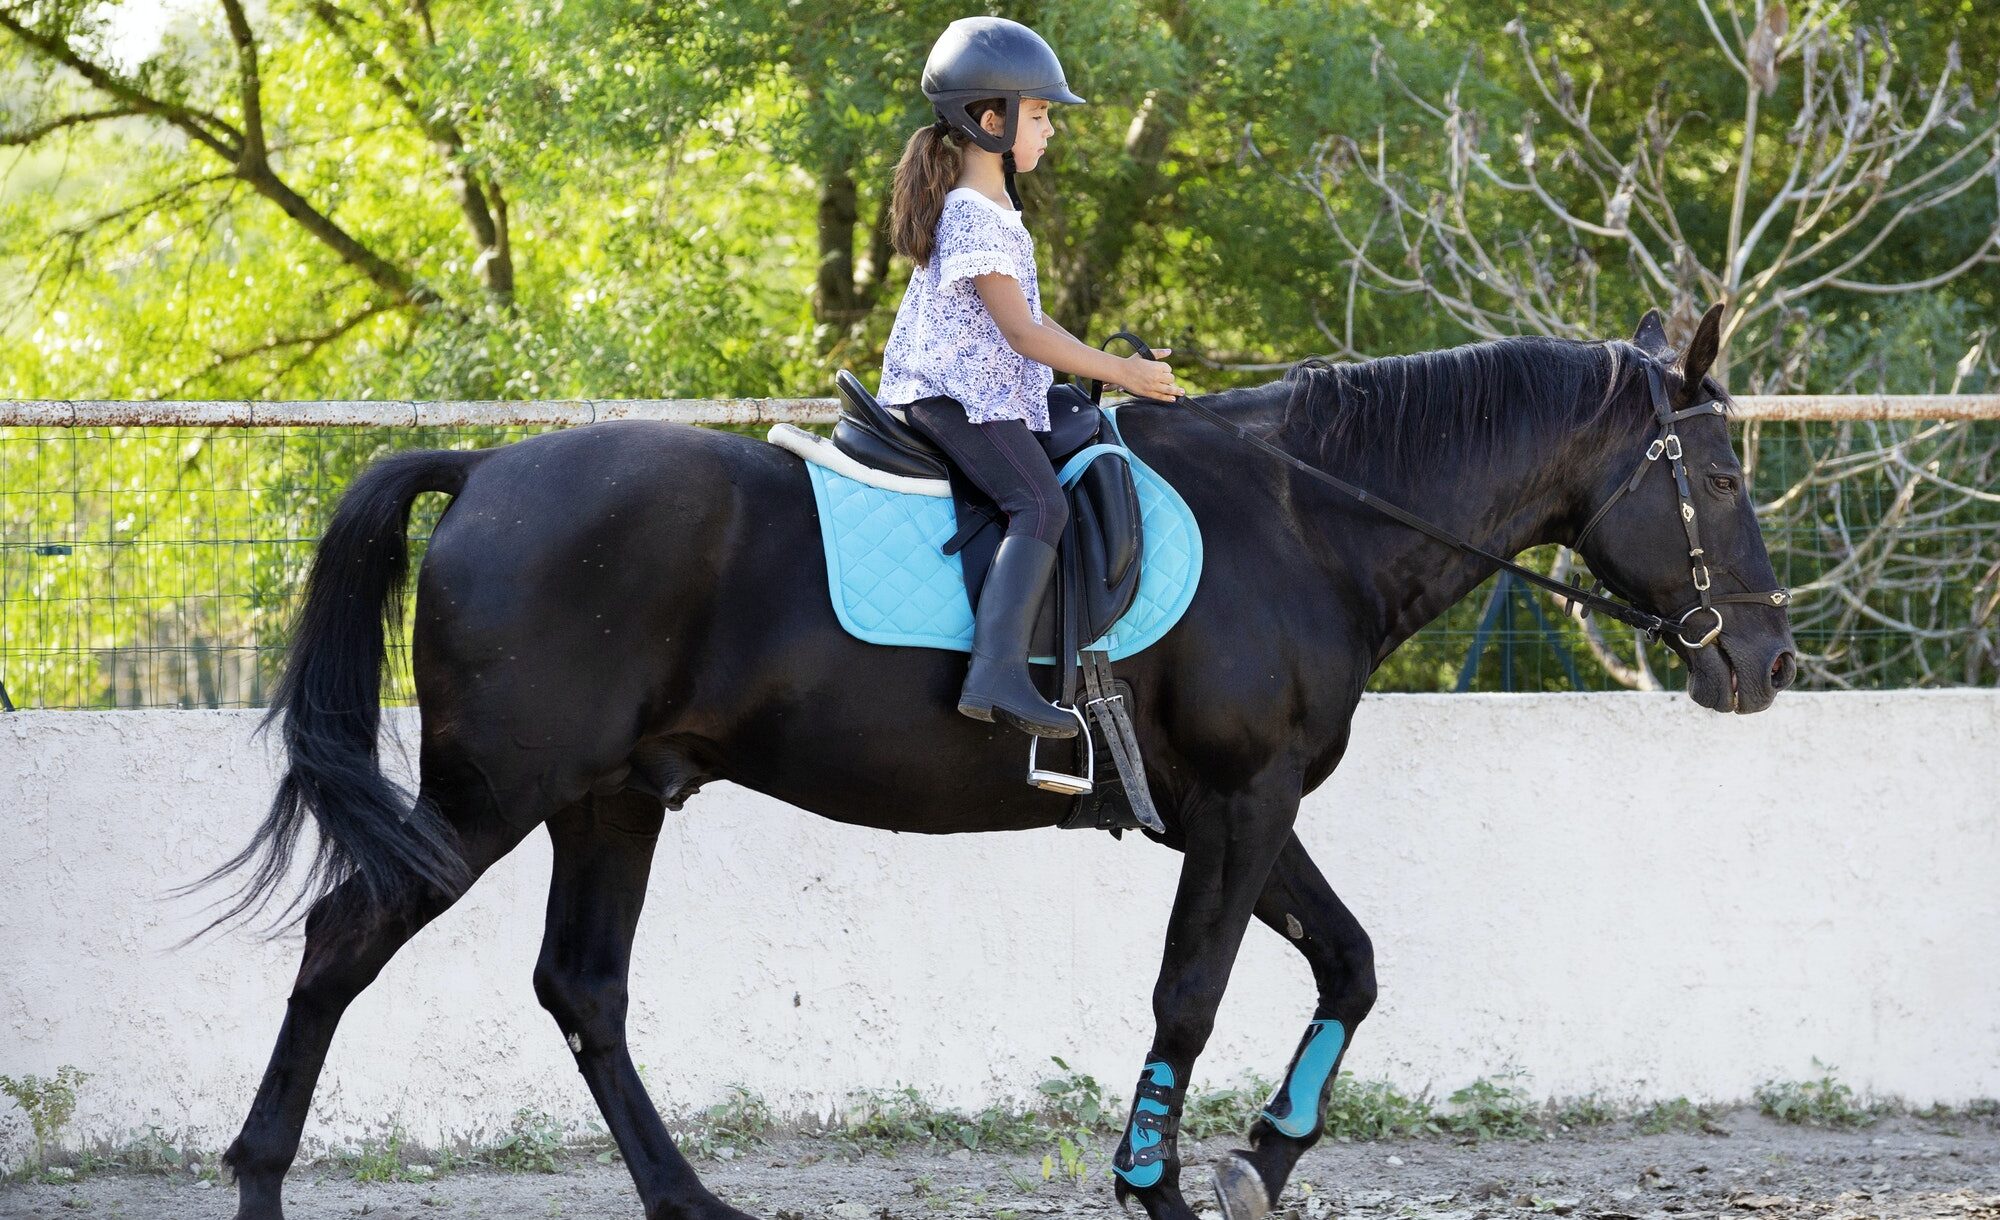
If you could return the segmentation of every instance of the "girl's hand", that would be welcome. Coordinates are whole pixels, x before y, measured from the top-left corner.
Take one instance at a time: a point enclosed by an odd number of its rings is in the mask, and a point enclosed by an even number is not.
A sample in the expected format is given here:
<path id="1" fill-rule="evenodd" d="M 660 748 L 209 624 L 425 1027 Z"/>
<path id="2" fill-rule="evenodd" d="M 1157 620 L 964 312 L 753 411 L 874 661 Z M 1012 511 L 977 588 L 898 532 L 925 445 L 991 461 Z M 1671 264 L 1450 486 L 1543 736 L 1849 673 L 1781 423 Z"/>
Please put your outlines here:
<path id="1" fill-rule="evenodd" d="M 1186 392 L 1175 383 L 1173 370 L 1162 360 L 1147 359 L 1136 353 L 1122 359 L 1126 371 L 1119 379 L 1119 386 L 1138 396 L 1159 401 L 1172 401 Z M 1163 357 L 1170 354 L 1171 348 L 1156 349 L 1156 355 Z"/>

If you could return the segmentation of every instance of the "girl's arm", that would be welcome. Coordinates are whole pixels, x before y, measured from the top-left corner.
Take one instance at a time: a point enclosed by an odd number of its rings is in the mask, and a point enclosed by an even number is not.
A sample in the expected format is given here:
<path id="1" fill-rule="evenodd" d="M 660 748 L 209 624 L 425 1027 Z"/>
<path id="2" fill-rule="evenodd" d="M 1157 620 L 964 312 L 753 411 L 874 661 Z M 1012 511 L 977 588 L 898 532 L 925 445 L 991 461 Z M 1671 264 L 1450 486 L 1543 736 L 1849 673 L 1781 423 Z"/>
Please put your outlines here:
<path id="1" fill-rule="evenodd" d="M 1059 371 L 1118 385 L 1140 396 L 1168 402 L 1185 392 L 1175 385 L 1171 368 L 1163 361 L 1147 360 L 1140 356 L 1116 357 L 1078 341 L 1060 326 L 1046 318 L 1037 324 L 1018 283 L 1012 276 L 989 273 L 972 277 L 975 287 L 1010 347 L 1017 353 Z M 1168 355 L 1172 349 L 1159 349 L 1158 355 Z"/>

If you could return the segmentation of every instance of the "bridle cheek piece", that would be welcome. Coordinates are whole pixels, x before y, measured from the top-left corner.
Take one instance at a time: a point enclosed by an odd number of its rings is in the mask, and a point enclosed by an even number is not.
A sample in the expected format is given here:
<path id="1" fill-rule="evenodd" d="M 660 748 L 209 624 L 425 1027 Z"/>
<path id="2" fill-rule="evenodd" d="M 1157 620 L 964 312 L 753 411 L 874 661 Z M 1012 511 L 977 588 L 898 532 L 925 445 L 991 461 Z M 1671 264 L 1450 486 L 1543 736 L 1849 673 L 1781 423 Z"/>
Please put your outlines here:
<path id="1" fill-rule="evenodd" d="M 1671 622 L 1660 619 L 1648 631 L 1655 640 L 1670 629 L 1687 649 L 1698 650 L 1713 644 L 1724 628 L 1720 604 L 1752 604 L 1784 607 L 1791 602 L 1788 588 L 1733 594 L 1711 594 L 1712 579 L 1701 542 L 1689 477 L 1676 425 L 1683 420 L 1701 415 L 1724 415 L 1722 404 L 1713 398 L 1675 412 L 1669 405 L 1659 365 L 1649 362 L 1646 366 L 1649 393 L 1660 431 L 1624 483 L 1594 512 L 1570 547 L 1580 553 L 1585 541 L 1618 501 L 1638 486 L 1655 463 L 1664 458 L 1670 462 L 1679 502 L 1679 516 L 1687 539 L 1691 579 L 1698 600 Z M 1713 623 L 1698 639 L 1690 637 L 1689 620 L 1705 612 L 1713 618 Z"/>

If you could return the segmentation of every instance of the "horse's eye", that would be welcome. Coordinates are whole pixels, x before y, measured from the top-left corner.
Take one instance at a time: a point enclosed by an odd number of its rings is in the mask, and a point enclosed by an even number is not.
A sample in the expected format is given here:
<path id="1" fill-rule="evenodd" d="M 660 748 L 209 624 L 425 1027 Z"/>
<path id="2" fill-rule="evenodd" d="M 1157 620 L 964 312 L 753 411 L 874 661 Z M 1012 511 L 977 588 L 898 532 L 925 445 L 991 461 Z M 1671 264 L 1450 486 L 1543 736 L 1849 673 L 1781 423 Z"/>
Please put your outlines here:
<path id="1" fill-rule="evenodd" d="M 1738 481 L 1735 477 L 1727 475 L 1712 475 L 1711 482 L 1716 489 L 1724 494 L 1734 495 L 1738 488 Z"/>

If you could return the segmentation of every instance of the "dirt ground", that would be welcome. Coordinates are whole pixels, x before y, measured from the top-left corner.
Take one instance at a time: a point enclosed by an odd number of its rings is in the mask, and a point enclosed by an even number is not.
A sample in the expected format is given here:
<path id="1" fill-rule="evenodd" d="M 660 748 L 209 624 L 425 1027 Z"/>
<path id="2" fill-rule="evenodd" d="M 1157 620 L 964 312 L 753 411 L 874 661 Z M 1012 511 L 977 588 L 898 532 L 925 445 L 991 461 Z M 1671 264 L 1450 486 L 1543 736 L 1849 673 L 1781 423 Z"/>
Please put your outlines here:
<path id="1" fill-rule="evenodd" d="M 1322 1145 L 1304 1159 L 1276 1214 L 1289 1220 L 1463 1220 L 1548 1214 L 1607 1220 L 1687 1220 L 1694 1217 L 1838 1220 L 2000 1220 L 2000 1121 L 1891 1119 L 1852 1132 L 1779 1125 L 1746 1110 L 1721 1119 L 1717 1133 L 1637 1135 L 1625 1124 L 1545 1139 L 1466 1142 L 1442 1138 Z M 767 1220 L 914 1220 L 931 1217 L 1034 1218 L 1107 1217 L 1118 1214 L 1104 1165 L 1112 1140 L 1095 1150 L 1087 1182 L 1044 1181 L 1040 1156 L 919 1150 L 850 1156 L 819 1140 L 791 1136 L 742 1157 L 699 1165 L 707 1183 L 736 1207 Z M 442 1217 L 638 1219 L 642 1213 L 624 1167 L 584 1161 L 557 1175 L 461 1171 L 423 1183 L 364 1184 L 311 1167 L 294 1170 L 285 1192 L 289 1220 L 429 1220 Z M 0 1216 L 48 1218 L 87 1216 L 158 1220 L 227 1220 L 234 1215 L 235 1190 L 215 1183 L 111 1173 L 68 1185 L 0 1185 Z M 1184 1144 L 1190 1199 L 1210 1214 L 1207 1164 L 1231 1143 Z"/>

